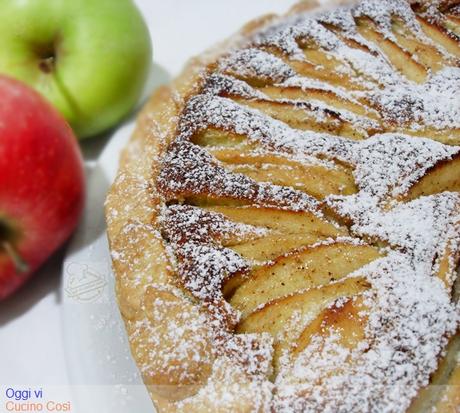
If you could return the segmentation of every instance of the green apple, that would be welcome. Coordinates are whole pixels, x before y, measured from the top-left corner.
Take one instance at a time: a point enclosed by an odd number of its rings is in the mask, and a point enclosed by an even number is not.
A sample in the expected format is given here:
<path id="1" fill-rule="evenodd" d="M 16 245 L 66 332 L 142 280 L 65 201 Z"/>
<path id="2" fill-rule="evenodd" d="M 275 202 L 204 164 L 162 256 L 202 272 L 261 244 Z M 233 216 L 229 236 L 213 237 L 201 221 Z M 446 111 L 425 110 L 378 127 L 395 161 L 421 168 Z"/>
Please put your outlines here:
<path id="1" fill-rule="evenodd" d="M 138 100 L 150 70 L 152 51 L 149 33 L 141 14 L 131 0 L 0 0 L 0 72 L 18 78 L 38 90 L 61 112 L 81 138 L 95 135 L 114 125 L 130 111 Z"/>

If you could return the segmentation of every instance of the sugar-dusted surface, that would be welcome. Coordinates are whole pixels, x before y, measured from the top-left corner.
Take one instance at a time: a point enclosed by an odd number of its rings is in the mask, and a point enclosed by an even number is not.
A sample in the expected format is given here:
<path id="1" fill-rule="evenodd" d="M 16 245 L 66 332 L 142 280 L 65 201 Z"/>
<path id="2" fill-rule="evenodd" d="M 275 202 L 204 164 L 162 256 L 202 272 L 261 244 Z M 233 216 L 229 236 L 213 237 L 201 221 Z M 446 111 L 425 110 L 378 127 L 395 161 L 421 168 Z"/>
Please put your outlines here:
<path id="1" fill-rule="evenodd" d="M 365 269 L 366 277 L 374 287 L 371 293 L 364 294 L 366 306 L 370 306 L 367 339 L 353 349 L 343 347 L 335 334 L 325 337 L 317 336 L 302 354 L 279 377 L 276 383 L 279 391 L 275 399 L 275 410 L 283 412 L 296 411 L 318 411 L 331 412 L 370 411 L 387 412 L 404 411 L 409 407 L 411 399 L 416 396 L 419 387 L 428 384 L 427 372 L 436 369 L 438 355 L 446 344 L 446 336 L 455 332 L 460 318 L 440 280 L 434 277 L 429 277 L 405 254 L 391 252 L 388 256 L 370 265 Z"/>
<path id="2" fill-rule="evenodd" d="M 457 67 L 449 67 L 434 74 L 423 85 L 407 84 L 390 86 L 382 90 L 369 93 L 369 98 L 375 102 L 382 110 L 383 116 L 389 119 L 395 119 L 402 124 L 408 122 L 414 130 L 420 129 L 424 126 L 430 126 L 436 129 L 453 128 L 458 128 L 458 120 L 460 116 L 460 100 L 457 93 L 460 88 L 460 69 Z"/>
<path id="3" fill-rule="evenodd" d="M 177 408 L 195 410 L 200 406 L 213 406 L 208 409 L 238 410 L 238 402 L 248 410 L 277 411 L 404 412 L 437 367 L 439 356 L 460 324 L 459 307 L 451 301 L 459 239 L 459 194 L 434 184 L 425 195 L 408 202 L 401 201 L 413 186 L 440 165 L 450 164 L 458 155 L 460 147 L 435 141 L 458 143 L 459 105 L 457 93 L 459 78 L 456 57 L 426 34 L 410 5 L 401 0 L 365 0 L 358 5 L 316 14 L 298 14 L 277 20 L 251 35 L 237 50 L 230 50 L 201 77 L 201 89 L 186 100 L 167 150 L 157 158 L 156 192 L 161 196 L 157 222 L 173 266 L 174 288 L 180 289 L 196 307 L 211 332 L 180 344 L 186 348 L 201 340 L 212 348 L 212 357 L 202 359 L 211 364 L 208 380 L 199 379 L 200 389 L 176 404 Z M 307 211 L 322 222 L 346 223 L 352 236 L 379 247 L 384 256 L 347 277 L 363 277 L 371 287 L 359 296 L 363 299 L 367 321 L 362 341 L 352 349 L 341 344 L 340 333 L 331 325 L 317 333 L 297 357 L 287 347 L 282 350 L 277 376 L 270 382 L 272 347 L 280 344 L 278 335 L 232 333 L 241 316 L 223 297 L 224 282 L 251 271 L 253 263 L 235 251 L 237 244 L 274 235 L 267 225 L 241 224 L 220 213 L 210 211 L 214 205 L 279 209 L 299 213 Z M 358 192 L 350 195 L 331 195 L 321 201 L 289 185 L 274 185 L 269 177 L 259 180 L 233 170 L 214 153 L 229 148 L 252 155 L 275 154 L 306 164 L 350 168 Z M 424 66 L 421 59 L 399 44 L 392 22 L 401 21 L 412 41 L 431 45 L 442 60 L 442 68 Z M 404 68 L 397 68 L 383 45 L 403 54 L 410 68 L 417 68 L 416 82 Z M 209 144 L 201 140 L 211 130 L 225 138 Z M 154 363 L 157 369 L 167 371 L 172 361 L 166 357 Z M 193 372 L 183 365 L 182 379 L 193 380 Z M 288 90 L 291 96 L 276 96 L 276 90 Z M 345 303 L 345 296 L 331 304 L 338 308 Z M 374 34 L 365 38 L 364 25 Z M 316 99 L 308 94 L 319 91 Z"/>

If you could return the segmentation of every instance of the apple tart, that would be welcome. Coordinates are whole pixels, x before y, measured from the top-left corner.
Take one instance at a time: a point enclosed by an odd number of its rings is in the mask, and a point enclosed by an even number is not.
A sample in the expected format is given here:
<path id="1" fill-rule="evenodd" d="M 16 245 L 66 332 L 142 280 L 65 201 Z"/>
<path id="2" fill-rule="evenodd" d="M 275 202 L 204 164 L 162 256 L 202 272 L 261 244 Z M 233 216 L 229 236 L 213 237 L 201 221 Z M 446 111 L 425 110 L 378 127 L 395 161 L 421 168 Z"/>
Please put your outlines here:
<path id="1" fill-rule="evenodd" d="M 265 16 L 246 25 L 236 36 L 193 60 L 171 85 L 159 89 L 141 112 L 134 135 L 122 155 L 119 172 L 107 198 L 106 215 L 119 306 L 126 327 L 133 356 L 159 412 L 458 412 L 460 408 L 460 311 L 457 275 L 460 235 L 460 5 L 459 1 L 408 2 L 401 0 L 365 0 L 359 3 L 318 8 L 311 2 L 301 2 L 285 16 Z"/>

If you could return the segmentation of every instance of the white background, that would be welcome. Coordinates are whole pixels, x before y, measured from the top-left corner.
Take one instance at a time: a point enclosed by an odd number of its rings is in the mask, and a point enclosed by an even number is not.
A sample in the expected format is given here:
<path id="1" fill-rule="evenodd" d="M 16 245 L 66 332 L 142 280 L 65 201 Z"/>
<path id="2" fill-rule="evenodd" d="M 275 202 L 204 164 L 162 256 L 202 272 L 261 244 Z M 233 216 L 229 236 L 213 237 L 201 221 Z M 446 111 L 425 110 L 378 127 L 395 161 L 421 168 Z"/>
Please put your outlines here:
<path id="1" fill-rule="evenodd" d="M 62 259 L 65 253 L 64 248 L 53 257 L 34 277 L 27 285 L 14 296 L 0 304 L 0 388 L 17 385 L 66 386 L 68 379 L 66 368 L 66 357 L 62 336 L 60 287 Z M 254 17 L 270 12 L 284 12 L 296 1 L 289 0 L 135 0 L 149 25 L 154 49 L 154 62 L 163 68 L 173 76 L 177 74 L 187 59 L 231 34 L 247 21 Z M 89 170 L 94 158 L 110 137 L 102 137 L 91 141 L 83 142 L 82 146 Z M 4 394 L 0 394 L 0 399 L 4 399 Z"/>

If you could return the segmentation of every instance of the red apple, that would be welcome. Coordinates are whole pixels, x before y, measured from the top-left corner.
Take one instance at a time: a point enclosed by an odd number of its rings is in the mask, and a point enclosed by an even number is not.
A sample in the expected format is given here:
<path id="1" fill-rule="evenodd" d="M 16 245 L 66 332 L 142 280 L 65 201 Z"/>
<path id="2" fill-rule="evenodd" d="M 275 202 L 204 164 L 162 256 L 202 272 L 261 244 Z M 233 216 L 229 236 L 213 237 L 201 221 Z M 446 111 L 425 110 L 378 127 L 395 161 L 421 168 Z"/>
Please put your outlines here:
<path id="1" fill-rule="evenodd" d="M 77 224 L 84 202 L 84 175 L 82 158 L 77 141 L 70 127 L 60 114 L 35 91 L 22 83 L 4 76 L 0 76 L 0 300 L 14 292 L 69 236 Z"/>

